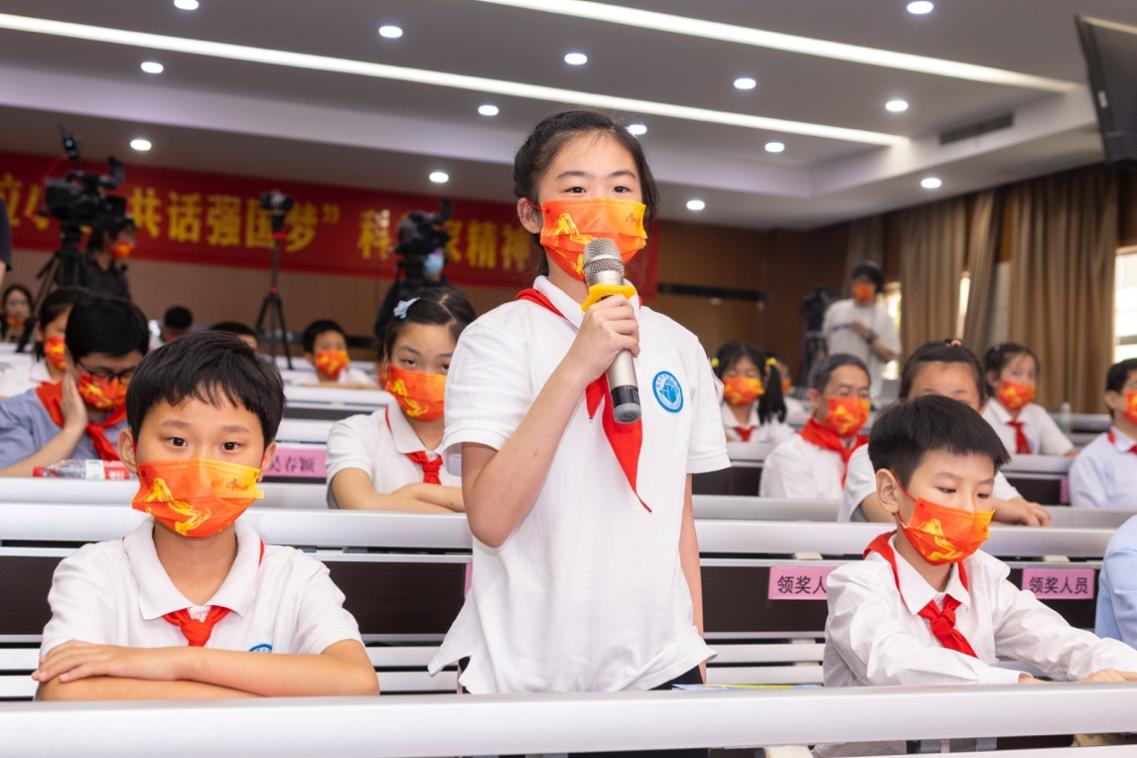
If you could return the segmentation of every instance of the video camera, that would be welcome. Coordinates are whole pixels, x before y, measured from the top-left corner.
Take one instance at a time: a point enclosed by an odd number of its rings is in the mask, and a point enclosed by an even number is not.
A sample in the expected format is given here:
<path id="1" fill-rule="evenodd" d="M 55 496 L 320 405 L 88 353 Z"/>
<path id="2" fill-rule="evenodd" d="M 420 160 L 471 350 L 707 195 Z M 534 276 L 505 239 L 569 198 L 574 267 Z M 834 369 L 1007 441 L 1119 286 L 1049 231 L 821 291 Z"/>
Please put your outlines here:
<path id="1" fill-rule="evenodd" d="M 48 213 L 60 222 L 62 237 L 77 239 L 83 226 L 95 228 L 122 228 L 127 220 L 125 197 L 107 195 L 104 191 L 119 187 L 124 179 L 124 165 L 112 156 L 107 159 L 108 173 L 100 176 L 77 168 L 70 170 L 64 178 L 48 177 L 45 181 L 45 202 Z M 80 161 L 79 145 L 72 133 L 61 127 L 63 146 L 68 158 L 76 164 Z"/>
<path id="2" fill-rule="evenodd" d="M 409 213 L 398 223 L 396 254 L 404 259 L 404 263 L 408 268 L 421 270 L 423 260 L 434 251 L 445 247 L 450 239 L 450 234 L 440 227 L 452 216 L 452 205 L 449 200 L 443 199 L 437 212 L 433 213 L 418 211 Z"/>

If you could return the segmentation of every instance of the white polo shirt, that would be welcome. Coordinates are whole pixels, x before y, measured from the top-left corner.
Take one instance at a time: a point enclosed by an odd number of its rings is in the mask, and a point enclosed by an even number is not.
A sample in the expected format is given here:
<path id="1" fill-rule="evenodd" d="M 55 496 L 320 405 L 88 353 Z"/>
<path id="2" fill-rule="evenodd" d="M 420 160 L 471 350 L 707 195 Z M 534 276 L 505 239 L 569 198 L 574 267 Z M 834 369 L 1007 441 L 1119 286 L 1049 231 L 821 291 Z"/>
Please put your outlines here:
<path id="1" fill-rule="evenodd" d="M 52 381 L 45 360 L 41 359 L 29 364 L 18 363 L 0 365 L 0 399 L 14 397 L 37 387 L 42 383 Z"/>
<path id="2" fill-rule="evenodd" d="M 64 642 L 75 640 L 92 643 L 136 647 L 186 646 L 187 642 L 180 629 L 162 618 L 167 613 L 189 608 L 191 617 L 204 620 L 210 606 L 221 605 L 233 611 L 216 625 L 206 647 L 239 651 L 317 655 L 339 640 L 361 640 L 355 619 L 343 606 L 344 596 L 331 580 L 325 565 L 293 548 L 265 545 L 262 560 L 260 539 L 253 527 L 240 520 L 234 526 L 238 541 L 238 555 L 224 583 L 205 606 L 195 606 L 175 587 L 157 556 L 153 540 L 154 521 L 148 519 L 123 539 L 87 544 L 57 565 L 48 599 L 53 614 L 43 633 L 41 656 Z"/>
<path id="3" fill-rule="evenodd" d="M 1009 567 L 981 550 L 964 561 L 969 587 L 965 589 L 954 566 L 945 593 L 936 592 L 899 553 L 895 553 L 900 592 L 889 564 L 877 553 L 839 567 L 828 576 L 828 614 L 823 669 L 825 687 L 898 685 L 923 686 L 962 684 L 1004 684 L 1017 682 L 1020 672 L 996 666 L 1000 658 L 1029 663 L 1056 680 L 1079 680 L 1105 667 L 1137 672 L 1137 651 L 1118 640 L 1101 639 L 1089 632 L 1071 627 L 1059 613 L 1039 602 L 1031 592 L 1019 589 L 1008 580 Z M 974 649 L 976 658 L 946 648 L 933 636 L 929 623 L 916 614 L 933 598 L 941 607 L 946 593 L 961 602 L 956 611 L 956 626 Z M 836 747 L 819 750 L 816 755 L 875 755 L 862 744 L 850 752 Z M 887 753 L 905 753 L 903 742 L 898 749 L 887 749 Z"/>
<path id="4" fill-rule="evenodd" d="M 776 419 L 770 419 L 764 424 L 760 421 L 756 404 L 751 405 L 747 424 L 740 424 L 731 409 L 730 405 L 724 402 L 721 406 L 721 415 L 726 441 L 737 444 L 733 447 L 747 449 L 747 460 L 763 460 L 776 445 L 794 435 L 794 430 L 787 424 Z M 738 426 L 752 430 L 749 440 L 744 442 L 737 430 Z"/>
<path id="5" fill-rule="evenodd" d="M 409 453 L 426 452 L 433 458 L 441 455 L 441 450 L 428 450 L 397 405 L 393 404 L 387 408 L 365 415 L 356 415 L 337 422 L 329 432 L 327 463 L 327 500 L 329 507 L 338 508 L 331 484 L 336 474 L 350 468 L 362 470 L 370 477 L 375 492 L 390 493 L 405 485 L 424 481 L 422 467 L 407 457 Z M 461 487 L 461 479 L 447 471 L 444 466 L 439 473 L 440 482 L 446 486 Z"/>
<path id="6" fill-rule="evenodd" d="M 858 305 L 854 299 L 844 299 L 832 303 L 827 310 L 823 322 L 823 332 L 829 354 L 846 353 L 860 358 L 869 369 L 871 392 L 874 397 L 880 394 L 882 386 L 882 375 L 885 364 L 876 357 L 867 341 L 853 330 L 853 322 L 859 322 L 876 334 L 880 343 L 896 354 L 901 353 L 901 343 L 895 325 L 884 306 L 874 301 L 867 305 Z"/>
<path id="7" fill-rule="evenodd" d="M 1137 453 L 1131 452 L 1137 441 L 1126 436 L 1115 427 L 1110 427 L 1114 438 L 1111 442 L 1108 434 L 1101 434 L 1080 451 L 1069 470 L 1071 505 L 1075 507 L 1090 507 L 1114 509 L 1137 509 Z"/>
<path id="8" fill-rule="evenodd" d="M 635 360 L 643 415 L 637 491 L 653 511 L 647 512 L 632 491 L 603 432 L 600 413 L 590 421 L 583 394 L 560 439 L 545 482 L 530 512 L 501 547 L 495 550 L 474 540 L 472 590 L 429 669 L 435 674 L 445 664 L 470 657 L 460 683 L 472 693 L 647 690 L 679 676 L 713 655 L 694 627 L 690 592 L 678 558 L 686 475 L 728 468 L 715 378 L 698 338 L 673 321 L 635 301 L 639 323 L 641 353 Z M 532 302 L 510 302 L 482 316 L 462 333 L 450 367 L 446 391 L 447 425 L 443 446 L 448 454 L 463 443 L 478 443 L 500 450 L 526 415 L 538 393 L 568 352 L 583 316 L 578 303 L 541 276 L 533 285 L 550 299 L 565 319 Z"/>
<path id="9" fill-rule="evenodd" d="M 822 500 L 840 500 L 843 494 L 842 478 L 845 466 L 839 453 L 821 448 L 807 441 L 798 432 L 775 447 L 765 458 L 759 489 L 759 497 Z"/>
<path id="10" fill-rule="evenodd" d="M 876 493 L 876 478 L 866 444 L 855 451 L 849 461 L 844 491 L 837 520 L 862 522 L 867 520 L 860 506 L 867 496 Z M 996 472 L 992 495 L 1001 500 L 1012 500 L 1021 496 L 1001 472 Z"/>
<path id="11" fill-rule="evenodd" d="M 1032 454 L 1052 455 L 1063 456 L 1074 448 L 1073 443 L 1065 436 L 1049 413 L 1041 405 L 1030 403 L 1021 409 L 1017 420 L 1023 422 L 1022 429 L 1027 439 Z M 996 399 L 992 398 L 985 407 L 983 415 L 1001 439 L 1009 453 L 1016 454 L 1016 430 L 1007 423 L 1013 419 L 1008 410 Z"/>

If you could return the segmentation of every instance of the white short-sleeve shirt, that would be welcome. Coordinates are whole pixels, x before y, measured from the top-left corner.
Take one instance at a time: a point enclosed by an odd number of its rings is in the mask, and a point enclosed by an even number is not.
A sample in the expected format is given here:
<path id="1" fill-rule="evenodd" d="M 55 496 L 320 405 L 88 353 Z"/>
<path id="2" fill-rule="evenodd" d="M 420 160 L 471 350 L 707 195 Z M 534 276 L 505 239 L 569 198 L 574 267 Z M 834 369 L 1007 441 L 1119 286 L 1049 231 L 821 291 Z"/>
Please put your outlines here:
<path id="1" fill-rule="evenodd" d="M 842 478 L 845 472 L 845 465 L 839 453 L 821 448 L 805 440 L 800 434 L 795 434 L 776 446 L 765 458 L 758 493 L 760 497 L 820 500 L 840 500 L 843 494 Z"/>
<path id="2" fill-rule="evenodd" d="M 724 402 L 721 406 L 721 415 L 726 441 L 737 444 L 731 447 L 738 449 L 746 449 L 746 460 L 763 460 L 775 446 L 793 435 L 795 431 L 787 424 L 773 417 L 763 424 L 758 415 L 756 404 L 752 404 L 749 410 L 749 417 L 746 424 L 739 424 L 729 404 Z M 737 429 L 741 427 L 751 429 L 750 440 L 743 441 Z"/>
<path id="3" fill-rule="evenodd" d="M 1064 435 L 1050 414 L 1041 405 L 1030 403 L 1021 409 L 1017 420 L 1023 422 L 1022 429 L 1033 454 L 1062 456 L 1070 452 L 1074 447 L 1073 443 Z M 983 415 L 1001 439 L 1009 453 L 1016 454 L 1016 430 L 1007 423 L 1013 419 L 1008 410 L 996 399 L 992 398 L 985 407 Z"/>
<path id="4" fill-rule="evenodd" d="M 331 484 L 336 474 L 346 469 L 360 469 L 368 475 L 376 492 L 391 493 L 405 485 L 423 481 L 422 467 L 409 459 L 406 455 L 417 452 L 426 452 L 433 458 L 441 455 L 441 450 L 429 450 L 419 438 L 399 407 L 393 405 L 370 414 L 352 416 L 336 423 L 329 432 L 327 464 L 327 500 L 329 507 L 338 508 Z M 440 482 L 445 486 L 461 487 L 461 479 L 443 468 L 439 473 Z"/>
<path id="5" fill-rule="evenodd" d="M 188 608 L 192 617 L 202 620 L 214 604 L 233 611 L 216 625 L 205 647 L 238 651 L 317 655 L 340 640 L 361 641 L 356 620 L 343 606 L 344 598 L 322 563 L 291 547 L 264 545 L 252 526 L 238 520 L 235 527 L 238 543 L 237 558 L 223 584 L 205 606 L 195 606 L 175 587 L 158 558 L 153 539 L 154 522 L 148 519 L 123 539 L 88 544 L 63 560 L 56 569 L 48 599 L 52 614 L 43 634 L 41 656 L 62 643 L 74 640 L 98 644 L 144 647 L 185 646 L 186 640 L 179 628 L 163 619 L 164 614 Z"/>
<path id="6" fill-rule="evenodd" d="M 1114 509 L 1137 509 L 1137 453 L 1131 452 L 1137 442 L 1121 432 L 1115 427 L 1111 427 L 1112 441 L 1109 434 L 1101 434 L 1079 452 L 1069 471 L 1071 505 L 1075 507 L 1090 507 Z"/>
<path id="7" fill-rule="evenodd" d="M 686 475 L 729 467 L 719 410 L 720 398 L 708 359 L 694 335 L 668 318 L 645 307 L 637 307 L 641 352 L 635 361 L 643 414 L 637 490 L 651 513 L 636 499 L 604 435 L 600 414 L 589 420 L 583 395 L 561 435 L 544 484 L 531 510 L 499 549 L 473 541 L 472 590 L 429 669 L 433 672 L 464 657 L 471 658 L 460 683 L 474 693 L 647 690 L 681 675 L 713 655 L 694 627 L 690 592 L 678 558 Z M 448 454 L 466 442 L 500 449 L 517 428 L 540 391 L 573 344 L 582 315 L 579 305 L 542 276 L 533 284 L 560 310 L 563 318 L 532 302 L 510 302 L 482 316 L 463 332 L 453 357 L 446 386 L 447 429 L 443 445 Z"/>
<path id="8" fill-rule="evenodd" d="M 838 512 L 838 521 L 867 521 L 860 505 L 868 496 L 876 492 L 876 477 L 868 452 L 868 445 L 864 445 L 853 453 L 849 461 L 844 491 L 840 508 Z M 1022 496 L 1001 472 L 996 472 L 992 495 L 1001 500 L 1012 500 Z"/>
<path id="9" fill-rule="evenodd" d="M 880 343 L 896 354 L 901 353 L 901 342 L 894 323 L 884 306 L 875 301 L 866 305 L 858 305 L 854 299 L 844 299 L 832 303 L 827 310 L 823 322 L 823 330 L 829 355 L 844 353 L 853 355 L 864 361 L 869 370 L 872 395 L 878 396 L 882 387 L 882 375 L 885 364 L 876 357 L 867 341 L 853 330 L 853 322 L 860 322 L 875 334 Z"/>
<path id="10" fill-rule="evenodd" d="M 52 381 L 44 360 L 40 359 L 27 365 L 20 363 L 6 365 L 0 368 L 0 399 L 14 397 L 37 387 L 42 383 Z"/>

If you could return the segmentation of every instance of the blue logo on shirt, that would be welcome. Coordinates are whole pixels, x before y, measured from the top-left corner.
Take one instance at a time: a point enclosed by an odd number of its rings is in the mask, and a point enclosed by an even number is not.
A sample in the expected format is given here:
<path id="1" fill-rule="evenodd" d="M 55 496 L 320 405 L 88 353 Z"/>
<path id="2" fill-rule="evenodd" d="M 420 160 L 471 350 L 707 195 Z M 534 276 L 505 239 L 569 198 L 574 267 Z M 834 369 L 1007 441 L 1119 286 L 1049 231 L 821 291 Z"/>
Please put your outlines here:
<path id="1" fill-rule="evenodd" d="M 255 645 L 249 649 L 249 652 L 254 653 L 271 653 L 273 649 L 272 645 L 268 643 L 261 643 L 256 645 Z"/>
<path id="2" fill-rule="evenodd" d="M 668 371 L 662 371 L 656 374 L 652 382 L 652 386 L 655 397 L 663 409 L 672 413 L 677 413 L 682 410 L 684 403 L 682 387 L 676 377 Z"/>

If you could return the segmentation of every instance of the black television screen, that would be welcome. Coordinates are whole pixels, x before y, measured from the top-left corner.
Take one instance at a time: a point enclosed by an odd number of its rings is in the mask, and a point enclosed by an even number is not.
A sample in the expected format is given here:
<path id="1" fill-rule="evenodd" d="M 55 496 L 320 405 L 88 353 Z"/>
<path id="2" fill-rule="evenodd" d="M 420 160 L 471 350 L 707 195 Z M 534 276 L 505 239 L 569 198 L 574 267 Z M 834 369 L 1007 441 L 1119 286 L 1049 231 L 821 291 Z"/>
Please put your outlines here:
<path id="1" fill-rule="evenodd" d="M 1083 52 L 1087 63 L 1089 83 L 1097 115 L 1107 163 L 1137 162 L 1137 28 L 1084 16 L 1077 16 L 1076 23 Z"/>

